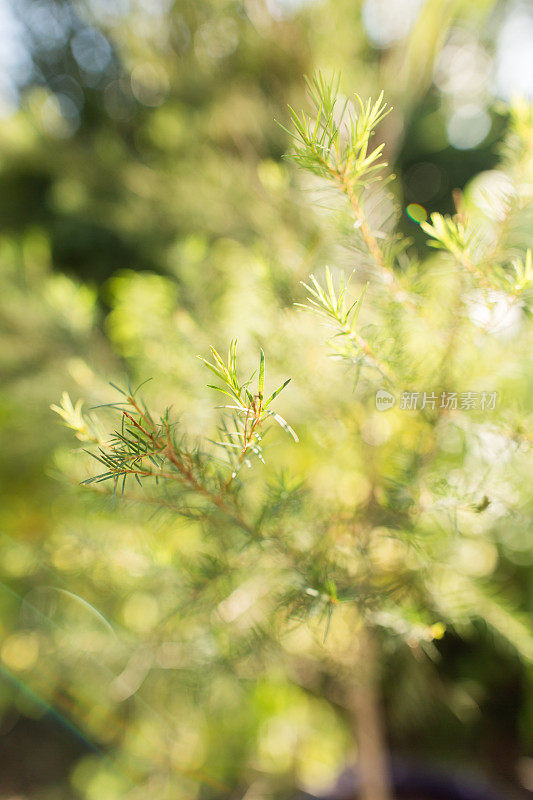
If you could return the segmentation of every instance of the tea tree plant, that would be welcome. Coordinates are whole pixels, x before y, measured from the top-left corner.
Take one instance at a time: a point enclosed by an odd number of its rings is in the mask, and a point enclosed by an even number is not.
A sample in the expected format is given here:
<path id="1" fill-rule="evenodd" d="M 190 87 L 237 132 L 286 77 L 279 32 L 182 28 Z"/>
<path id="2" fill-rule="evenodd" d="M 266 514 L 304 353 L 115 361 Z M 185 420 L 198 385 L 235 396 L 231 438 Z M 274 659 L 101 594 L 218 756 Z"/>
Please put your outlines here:
<path id="1" fill-rule="evenodd" d="M 120 399 L 109 407 L 119 420 L 110 435 L 66 396 L 54 409 L 85 444 L 100 468 L 84 484 L 139 499 L 200 523 L 217 556 L 209 565 L 190 565 L 194 597 L 207 590 L 216 575 L 230 576 L 237 586 L 243 575 L 262 577 L 269 589 L 262 601 L 262 625 L 255 625 L 256 644 L 268 628 L 285 658 L 327 674 L 332 699 L 346 708 L 357 745 L 361 800 L 389 800 L 391 793 L 380 691 L 385 644 L 406 648 L 418 659 L 437 660 L 436 644 L 449 626 L 466 634 L 471 620 L 481 620 L 527 659 L 533 660 L 533 639 L 526 621 L 492 586 L 490 578 L 497 568 L 498 546 L 508 525 L 526 525 L 527 511 L 521 497 L 527 485 L 526 454 L 530 440 L 525 391 L 515 378 L 528 353 L 532 269 L 528 235 L 533 148 L 532 110 L 519 104 L 510 110 L 509 132 L 500 167 L 506 191 L 491 196 L 481 183 L 458 197 L 455 217 L 434 214 L 421 226 L 440 255 L 421 255 L 399 230 L 394 198 L 382 188 L 388 183 L 382 145 L 372 145 L 375 129 L 390 111 L 380 97 L 375 101 L 340 95 L 338 78 L 328 81 L 320 74 L 308 83 L 312 114 L 292 112 L 293 161 L 346 201 L 343 213 L 350 219 L 355 268 L 351 278 L 329 268 L 305 281 L 293 320 L 303 320 L 302 310 L 313 314 L 329 327 L 328 354 L 338 361 L 340 380 L 331 390 L 320 366 L 302 382 L 312 392 L 304 419 L 296 406 L 288 421 L 277 412 L 278 398 L 290 380 L 269 388 L 265 354 L 261 348 L 256 372 L 244 379 L 234 341 L 225 360 L 214 348 L 203 363 L 216 379 L 210 386 L 225 398 L 216 432 L 199 442 L 189 439 L 170 408 L 159 414 L 142 401 L 139 390 L 118 388 Z M 314 448 L 314 475 L 274 476 L 266 467 L 272 425 L 292 438 L 294 447 Z M 317 634 L 295 649 L 290 643 L 296 623 Z M 348 489 L 326 493 L 319 476 L 334 474 Z M 315 439 L 308 432 L 327 415 L 328 422 Z M 504 369 L 511 359 L 515 372 Z"/>
<path id="2" fill-rule="evenodd" d="M 120 426 L 105 442 L 101 437 L 94 422 L 83 417 L 80 405 L 74 407 L 68 395 L 64 395 L 60 406 L 51 406 L 76 433 L 78 438 L 98 445 L 97 452 L 88 452 L 104 467 L 105 471 L 83 481 L 86 485 L 108 481 L 113 482 L 113 493 L 119 488 L 124 493 L 128 479 L 133 479 L 142 487 L 144 480 L 154 479 L 156 483 L 170 482 L 174 485 L 173 494 L 178 514 L 207 517 L 215 513 L 222 514 L 250 535 L 259 535 L 251 521 L 247 521 L 240 508 L 237 478 L 243 466 L 251 467 L 253 458 L 263 461 L 262 440 L 268 420 L 272 419 L 298 442 L 298 437 L 281 415 L 272 409 L 272 403 L 288 383 L 289 378 L 266 398 L 264 393 L 265 375 L 265 355 L 260 352 L 256 391 L 253 395 L 250 389 L 255 373 L 245 382 L 241 382 L 237 367 L 237 342 L 232 342 L 226 363 L 213 347 L 212 360 L 202 359 L 203 363 L 218 377 L 219 385 L 211 386 L 233 401 L 224 407 L 229 413 L 222 417 L 217 433 L 218 439 L 209 443 L 225 452 L 225 458 L 217 458 L 214 452 L 189 444 L 176 423 L 171 420 L 170 408 L 156 418 L 137 396 L 137 391 L 125 391 L 116 387 L 125 400 L 112 404 L 120 416 Z"/>

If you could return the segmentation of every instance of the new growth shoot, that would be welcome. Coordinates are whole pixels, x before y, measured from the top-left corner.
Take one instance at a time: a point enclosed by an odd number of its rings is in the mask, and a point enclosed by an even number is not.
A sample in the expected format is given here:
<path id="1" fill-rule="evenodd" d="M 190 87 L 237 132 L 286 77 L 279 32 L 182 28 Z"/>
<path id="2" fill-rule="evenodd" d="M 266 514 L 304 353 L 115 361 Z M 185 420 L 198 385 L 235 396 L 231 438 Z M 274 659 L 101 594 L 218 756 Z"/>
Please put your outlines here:
<path id="1" fill-rule="evenodd" d="M 226 497 L 243 464 L 250 467 L 252 455 L 264 463 L 263 444 L 267 421 L 273 421 L 298 441 L 295 431 L 271 405 L 291 380 L 286 380 L 265 399 L 265 355 L 261 348 L 258 369 L 243 383 L 238 375 L 237 344 L 235 340 L 230 346 L 226 363 L 215 348 L 211 348 L 212 361 L 199 357 L 219 380 L 219 385 L 208 385 L 230 398 L 231 402 L 223 406 L 225 412 L 218 425 L 218 440 L 206 440 L 206 444 L 213 444 L 225 451 L 226 459 L 220 459 L 202 445 L 190 444 L 171 415 L 170 407 L 161 416 L 148 409 L 144 401 L 137 396 L 139 389 L 126 391 L 111 383 L 124 399 L 106 406 L 119 413 L 120 424 L 106 441 L 93 432 L 101 427 L 94 418 L 88 419 L 83 415 L 80 403 L 73 405 L 68 394 L 64 393 L 61 404 L 50 407 L 62 417 L 67 426 L 75 430 L 79 438 L 97 444 L 96 450 L 86 451 L 105 469 L 82 482 L 86 485 L 110 481 L 113 485 L 113 493 L 119 487 L 123 494 L 128 479 L 134 479 L 141 487 L 146 479 L 172 484 L 183 501 L 181 511 L 186 514 L 191 512 L 190 501 L 194 495 L 235 518 L 235 509 L 228 507 Z M 252 380 L 258 374 L 255 390 L 251 390 Z"/>
<path id="2" fill-rule="evenodd" d="M 383 91 L 375 102 L 370 98 L 365 102 L 355 93 L 353 103 L 349 98 L 341 99 L 339 92 L 340 76 L 333 76 L 329 83 L 320 72 L 311 80 L 307 79 L 308 92 L 315 112 L 310 115 L 305 112 L 298 113 L 289 105 L 294 130 L 285 129 L 294 140 L 294 151 L 290 156 L 301 168 L 327 180 L 347 197 L 355 220 L 367 249 L 378 270 L 386 274 L 385 280 L 390 283 L 392 276 L 387 259 L 371 229 L 362 204 L 362 198 L 365 191 L 374 182 L 382 180 L 382 171 L 388 164 L 382 160 L 384 142 L 371 150 L 370 142 L 377 126 L 392 111 L 383 101 Z"/>

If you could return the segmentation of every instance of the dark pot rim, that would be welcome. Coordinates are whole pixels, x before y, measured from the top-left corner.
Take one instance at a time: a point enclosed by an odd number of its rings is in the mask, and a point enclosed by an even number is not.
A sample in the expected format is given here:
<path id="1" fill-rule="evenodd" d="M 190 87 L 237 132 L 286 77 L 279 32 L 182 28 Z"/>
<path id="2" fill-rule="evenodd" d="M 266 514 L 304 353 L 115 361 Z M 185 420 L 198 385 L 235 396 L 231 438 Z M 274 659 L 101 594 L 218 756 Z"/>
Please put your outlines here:
<path id="1" fill-rule="evenodd" d="M 423 798 L 429 800 L 511 800 L 520 796 L 511 791 L 495 789 L 486 779 L 458 770 L 450 770 L 423 762 L 394 759 L 390 766 L 391 779 L 395 800 L 409 800 L 413 798 Z M 312 800 L 357 800 L 359 781 L 356 767 L 345 770 L 341 775 L 335 787 L 328 795 L 316 798 L 312 795 L 302 793 L 301 798 L 312 798 Z"/>

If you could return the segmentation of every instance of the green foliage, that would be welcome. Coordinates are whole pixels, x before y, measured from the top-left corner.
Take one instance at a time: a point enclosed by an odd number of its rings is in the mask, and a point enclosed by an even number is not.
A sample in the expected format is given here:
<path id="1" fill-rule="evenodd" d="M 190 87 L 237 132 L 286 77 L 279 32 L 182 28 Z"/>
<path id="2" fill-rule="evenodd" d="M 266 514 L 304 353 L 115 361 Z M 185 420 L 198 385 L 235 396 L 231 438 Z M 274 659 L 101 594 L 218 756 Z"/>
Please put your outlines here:
<path id="1" fill-rule="evenodd" d="M 333 181 L 342 187 L 348 182 L 357 183 L 358 187 L 366 188 L 372 182 L 380 179 L 379 172 L 386 167 L 386 163 L 380 161 L 384 144 L 379 145 L 369 153 L 369 143 L 376 127 L 390 111 L 383 102 L 383 91 L 374 103 L 370 98 L 364 104 L 359 95 L 355 94 L 355 106 L 347 97 L 342 104 L 339 98 L 339 88 L 340 76 L 334 76 L 328 81 L 319 73 L 307 82 L 310 98 L 314 106 L 314 113 L 311 117 L 304 112 L 299 115 L 289 106 L 295 131 L 287 131 L 295 138 L 295 151 L 291 156 L 299 166 L 319 176 Z"/>
<path id="2" fill-rule="evenodd" d="M 297 454 L 278 450 L 272 471 L 265 456 L 264 435 L 271 420 L 298 440 L 294 430 L 272 406 L 290 381 L 284 380 L 269 394 L 265 387 L 265 353 L 261 347 L 257 369 L 242 379 L 234 340 L 225 359 L 211 346 L 211 359 L 199 358 L 218 380 L 209 387 L 223 394 L 226 401 L 214 435 L 187 436 L 168 410 L 159 416 L 129 388 L 112 407 L 121 424 L 90 452 L 104 469 L 83 481 L 91 489 L 109 481 L 127 497 L 200 527 L 200 547 L 179 564 L 185 585 L 173 634 L 176 638 L 189 616 L 208 632 L 214 615 L 231 627 L 242 601 L 254 607 L 243 636 L 230 630 L 232 669 L 269 648 L 291 661 L 291 634 L 303 627 L 306 654 L 347 699 L 351 691 L 345 668 L 354 661 L 351 631 L 368 632 L 397 652 L 409 648 L 435 662 L 439 643 L 448 628 L 467 636 L 480 620 L 530 663 L 533 651 L 533 636 L 521 613 L 490 587 L 507 514 L 527 514 L 517 501 L 499 499 L 498 488 L 512 458 L 515 473 L 514 496 L 520 499 L 525 487 L 525 446 L 529 436 L 524 421 L 510 427 L 510 410 L 497 408 L 495 399 L 506 385 L 493 373 L 508 345 L 483 329 L 484 359 L 477 356 L 476 302 L 489 315 L 498 297 L 523 314 L 531 270 L 530 250 L 503 265 L 490 256 L 496 245 L 471 229 L 466 208 L 454 218 L 435 213 L 422 227 L 435 246 L 453 256 L 453 264 L 427 258 L 422 275 L 399 272 L 400 254 L 418 263 L 410 242 L 383 249 L 360 201 L 371 182 L 364 179 L 366 165 L 373 169 L 382 147 L 367 156 L 369 136 L 383 114 L 383 102 L 360 104 L 360 116 L 351 119 L 344 144 L 334 114 L 339 100 L 337 80 L 327 84 L 320 75 L 309 85 L 317 117 L 294 117 L 298 164 L 342 188 L 357 224 L 355 229 L 378 271 L 353 290 L 354 282 L 326 268 L 323 284 L 313 275 L 303 283 L 308 302 L 295 304 L 324 320 L 332 330 L 331 350 L 357 378 L 353 396 L 346 387 L 346 375 L 319 364 L 314 375 L 298 376 L 307 411 L 295 415 L 304 457 L 314 465 L 311 472 L 286 468 Z M 102 423 L 87 422 L 67 396 L 55 411 L 86 441 Z M 385 412 L 375 405 L 385 386 L 395 393 L 395 407 Z M 437 342 L 431 364 L 424 357 L 426 340 Z M 304 337 L 297 332 L 291 344 L 303 358 Z M 140 484 L 139 494 L 127 487 L 128 477 Z M 293 326 L 302 326 L 304 317 L 296 308 Z M 345 431 L 355 423 L 355 438 L 346 440 Z M 201 607 L 186 606 L 193 596 Z M 441 262 L 448 265 L 443 284 Z M 498 447 L 506 458 L 497 464 Z M 210 668 L 221 668 L 216 658 Z"/>
<path id="3" fill-rule="evenodd" d="M 308 304 L 297 304 L 304 308 L 317 313 L 329 321 L 334 321 L 336 332 L 333 337 L 333 345 L 335 354 L 341 358 L 347 360 L 358 368 L 365 364 L 377 369 L 381 376 L 387 380 L 392 380 L 390 367 L 386 363 L 381 363 L 368 343 L 355 329 L 356 324 L 368 284 L 364 288 L 357 299 L 347 306 L 346 301 L 346 293 L 347 287 L 343 273 L 341 276 L 341 285 L 337 294 L 330 270 L 326 267 L 325 274 L 326 286 L 324 290 L 314 275 L 310 276 L 311 285 L 303 283 L 309 295 Z"/>
<path id="4" fill-rule="evenodd" d="M 74 406 L 68 393 L 64 391 L 59 405 L 53 404 L 50 406 L 51 410 L 57 413 L 64 421 L 66 426 L 75 432 L 77 438 L 81 441 L 95 443 L 103 442 L 103 434 L 102 430 L 98 428 L 94 418 L 85 416 L 82 411 L 83 405 L 83 400 L 78 400 Z"/>
<path id="5" fill-rule="evenodd" d="M 471 395 L 456 384 L 466 374 L 460 360 L 454 376 L 448 375 L 450 358 L 459 358 L 449 319 L 434 322 L 441 339 L 449 337 L 435 378 L 439 393 L 425 391 L 418 426 L 419 444 L 411 443 L 406 461 L 402 439 L 410 436 L 409 424 L 397 418 L 401 439 L 385 448 L 386 458 L 375 470 L 373 494 L 382 498 L 356 512 L 347 507 L 317 502 L 318 514 L 327 533 L 302 546 L 287 539 L 282 528 L 271 533 L 273 546 L 286 561 L 284 569 L 296 571 L 295 580 L 281 606 L 312 616 L 326 602 L 329 630 L 332 611 L 340 603 L 348 603 L 368 623 L 392 605 L 416 608 L 420 619 L 431 617 L 437 607 L 449 609 L 441 621 L 454 623 L 453 603 L 434 601 L 433 571 L 446 574 L 446 558 L 454 559 L 455 538 L 462 539 L 461 531 L 450 526 L 447 508 L 452 498 L 421 502 L 423 492 L 435 493 L 443 470 L 449 469 L 447 451 L 440 446 L 441 431 L 451 424 L 444 399 L 452 387 L 446 384 L 452 377 L 456 395 Z M 298 440 L 292 428 L 269 406 L 290 381 L 286 381 L 264 400 L 265 356 L 261 348 L 258 369 L 244 383 L 239 376 L 236 341 L 230 345 L 227 361 L 212 347 L 212 360 L 201 359 L 220 382 L 214 388 L 230 399 L 214 445 L 223 449 L 231 475 L 224 474 L 217 459 L 199 445 L 185 446 L 167 412 L 159 418 L 135 400 L 134 393 L 125 393 L 125 406 L 118 404 L 122 427 L 95 456 L 107 470 L 88 479 L 87 483 L 121 479 L 123 487 L 127 477 L 175 481 L 181 490 L 184 514 L 207 519 L 213 510 L 224 513 L 253 538 L 258 537 L 257 502 L 251 495 L 233 494 L 233 482 L 243 464 L 251 466 L 251 455 L 263 462 L 263 427 L 270 417 Z M 400 312 L 390 310 L 402 304 L 395 284 L 383 285 L 372 296 L 373 327 L 381 327 L 372 345 L 364 338 L 360 320 L 368 282 L 355 299 L 350 297 L 344 277 L 336 290 L 330 268 L 325 269 L 325 289 L 313 275 L 304 285 L 309 295 L 306 307 L 334 325 L 334 353 L 358 368 L 370 367 L 397 389 L 408 384 L 426 386 L 429 373 L 423 361 L 413 368 L 396 359 L 390 345 L 395 333 L 407 331 L 407 322 L 422 325 L 426 286 L 417 287 L 415 304 L 407 294 Z M 299 164 L 329 179 L 339 169 L 347 196 L 354 199 L 353 189 L 364 172 L 353 164 L 369 164 L 366 147 L 373 128 L 385 113 L 381 96 L 377 103 L 360 104 L 360 115 L 351 120 L 346 144 L 340 145 L 340 129 L 333 117 L 339 101 L 338 79 L 326 82 L 320 74 L 308 85 L 316 114 L 314 119 L 293 115 Z M 435 245 L 449 251 L 481 291 L 492 285 L 473 261 L 473 239 L 464 221 L 433 214 L 430 223 L 421 224 Z M 382 528 L 407 551 L 405 565 L 381 568 L 379 554 Z M 347 537 L 352 526 L 357 530 L 348 559 L 337 545 L 333 532 L 338 524 Z M 473 334 L 460 294 L 459 314 L 463 341 Z M 446 533 L 424 545 L 433 514 Z M 461 608 L 461 616 L 478 617 L 477 601 Z M 367 245 L 371 254 L 377 242 L 365 219 Z M 78 408 L 71 409 L 72 427 L 79 431 Z M 327 173 L 311 167 L 322 161 L 329 165 Z M 265 506 L 259 503 L 259 519 L 266 521 Z M 519 300 L 515 287 L 509 293 L 510 303 Z M 357 203 L 352 208 L 357 218 L 362 211 Z M 440 584 L 439 593 L 446 595 L 446 582 Z M 485 409 L 487 393 L 483 392 L 481 412 Z M 250 388 L 257 374 L 257 389 Z M 520 274 L 527 279 L 527 265 Z M 203 502 L 195 508 L 193 498 Z M 522 654 L 530 653 L 527 642 Z M 477 505 L 473 495 L 468 502 Z"/>
<path id="6" fill-rule="evenodd" d="M 289 378 L 264 401 L 265 355 L 260 351 L 258 386 L 257 393 L 253 394 L 249 389 L 255 373 L 244 383 L 240 383 L 237 365 L 237 342 L 231 344 L 226 364 L 215 349 L 211 348 L 213 363 L 202 358 L 203 363 L 218 377 L 224 386 L 209 386 L 232 398 L 232 404 L 223 407 L 231 412 L 218 426 L 220 440 L 212 443 L 224 450 L 231 473 L 229 477 L 223 471 L 224 464 L 196 445 L 188 446 L 176 421 L 172 420 L 170 408 L 157 418 L 150 412 L 143 401 L 136 397 L 139 389 L 126 391 L 113 386 L 124 397 L 123 401 L 111 404 L 120 415 L 120 428 L 104 440 L 95 421 L 84 417 L 81 410 L 82 404 L 79 400 L 74 407 L 67 393 L 63 395 L 61 406 L 51 405 L 52 410 L 60 415 L 81 440 L 96 443 L 99 450 L 90 453 L 106 470 L 85 480 L 85 484 L 113 481 L 115 491 L 119 485 L 123 494 L 128 479 L 134 479 L 141 487 L 143 479 L 154 479 L 156 483 L 171 482 L 175 487 L 176 502 L 175 511 L 188 517 L 199 512 L 192 510 L 188 501 L 190 493 L 209 503 L 214 509 L 230 515 L 231 519 L 240 519 L 237 511 L 226 503 L 225 496 L 243 465 L 251 466 L 250 458 L 252 454 L 264 463 L 262 441 L 265 431 L 265 424 L 270 417 L 298 442 L 298 437 L 281 415 L 270 408 L 271 403 L 289 383 Z"/>
<path id="7" fill-rule="evenodd" d="M 468 151 L 447 145 L 446 126 L 458 100 L 431 79 L 447 65 L 438 53 L 447 45 L 490 56 L 482 41 L 485 4 L 447 6 L 430 0 L 408 38 L 379 51 L 369 46 L 358 9 L 351 1 L 315 3 L 274 21 L 263 3 L 184 2 L 161 14 L 132 6 L 128 15 L 97 17 L 91 4 L 85 21 L 108 37 L 121 61 L 91 89 L 65 43 L 67 82 L 28 88 L 18 113 L 2 122 L 1 353 L 0 441 L 5 454 L 0 486 L 0 537 L 0 663 L 116 762 L 92 755 L 82 760 L 54 797 L 118 798 L 228 796 L 249 785 L 251 795 L 291 795 L 296 784 L 316 795 L 331 785 L 351 754 L 348 696 L 355 646 L 363 619 L 376 636 L 390 739 L 399 753 L 412 741 L 433 758 L 492 765 L 493 742 L 484 741 L 482 731 L 498 729 L 510 758 L 525 752 L 525 739 L 505 738 L 508 729 L 530 729 L 530 710 L 524 700 L 504 724 L 491 700 L 516 691 L 531 659 L 530 587 L 533 558 L 530 535 L 531 347 L 531 109 L 526 102 L 503 108 L 481 99 L 493 124 L 486 141 Z M 310 80 L 312 114 L 285 114 L 286 103 L 303 106 L 301 75 L 313 62 L 342 67 L 345 85 L 377 99 L 383 85 L 394 110 L 382 121 L 383 103 L 341 94 L 339 78 Z M 442 215 L 446 246 L 427 250 L 432 235 L 400 212 L 409 201 Z M 79 84 L 85 99 L 79 129 L 56 112 L 56 92 Z M 73 451 L 47 410 L 64 388 L 88 407 L 64 398 L 55 409 L 92 456 Z M 212 341 L 218 348 L 208 359 L 228 408 L 214 409 L 202 359 Z M 9 683 L 0 705 L 37 713 L 20 686 Z M 143 390 L 116 395 L 108 379 L 123 387 L 125 371 L 134 386 L 152 374 Z M 439 178 L 418 184 L 410 175 L 429 161 Z M 239 337 L 239 365 L 222 355 L 221 343 Z M 395 396 L 395 408 L 376 409 L 376 392 L 383 389 Z M 305 169 L 296 172 L 280 155 L 291 147 Z M 482 393 L 499 392 L 494 410 L 480 409 Z M 287 419 L 298 433 L 299 443 L 275 430 Z M 477 409 L 461 408 L 461 396 L 477 392 Z M 401 408 L 403 396 L 418 392 L 418 409 Z M 457 394 L 457 407 L 440 408 L 442 394 Z M 321 203 L 314 209 L 304 198 L 319 189 Z M 328 327 L 326 351 L 317 321 Z M 386 160 L 400 179 L 389 182 Z"/>
<path id="8" fill-rule="evenodd" d="M 476 240 L 476 231 L 467 232 L 463 222 L 433 212 L 431 216 L 431 223 L 421 222 L 422 229 L 431 237 L 430 246 L 446 250 L 454 256 L 474 278 L 478 285 L 489 289 L 506 291 L 514 298 L 525 297 L 526 292 L 531 289 L 531 282 L 533 275 L 531 268 L 531 250 L 527 250 L 524 262 L 519 259 L 514 259 L 511 264 L 512 270 L 505 271 L 499 264 L 495 264 L 491 261 L 483 263 L 483 252 Z M 479 264 L 472 261 L 472 253 L 481 250 Z M 482 270 L 486 264 L 489 268 L 489 275 Z"/>

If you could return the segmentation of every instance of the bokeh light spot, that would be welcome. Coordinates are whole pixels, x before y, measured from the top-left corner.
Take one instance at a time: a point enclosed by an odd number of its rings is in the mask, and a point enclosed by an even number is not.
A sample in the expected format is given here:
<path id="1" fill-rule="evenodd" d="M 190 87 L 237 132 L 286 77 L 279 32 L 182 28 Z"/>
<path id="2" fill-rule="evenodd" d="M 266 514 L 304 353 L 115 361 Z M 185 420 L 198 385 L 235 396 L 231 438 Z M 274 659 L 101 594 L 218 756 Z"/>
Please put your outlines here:
<path id="1" fill-rule="evenodd" d="M 427 217 L 427 213 L 426 209 L 422 206 L 413 202 L 406 207 L 406 212 L 409 217 L 415 222 L 420 223 L 426 221 Z"/>
<path id="2" fill-rule="evenodd" d="M 67 138 L 77 131 L 80 123 L 80 116 L 78 108 L 72 98 L 62 93 L 56 94 L 47 94 L 39 91 L 34 93 L 31 103 L 38 115 L 42 128 L 47 134 L 59 139 Z"/>
<path id="3" fill-rule="evenodd" d="M 39 652 L 38 639 L 36 634 L 31 632 L 19 632 L 8 637 L 4 642 L 1 648 L 0 654 L 3 662 L 10 669 L 16 671 L 22 671 L 30 669 L 36 664 Z"/>
<path id="4" fill-rule="evenodd" d="M 130 118 L 134 107 L 134 102 L 129 82 L 122 79 L 118 79 L 109 83 L 105 89 L 104 94 L 104 103 L 105 109 L 111 119 L 118 120 L 126 120 Z"/>
<path id="5" fill-rule="evenodd" d="M 140 631 L 146 631 L 151 629 L 155 624 L 157 620 L 159 612 L 158 603 L 154 596 L 146 593 L 136 592 L 127 600 L 123 609 L 123 615 L 126 625 L 133 630 Z"/>
<path id="6" fill-rule="evenodd" d="M 364 27 L 371 42 L 378 47 L 387 48 L 394 42 L 405 38 L 416 21 L 424 0 L 365 0 L 362 13 Z"/>
<path id="7" fill-rule="evenodd" d="M 533 16 L 531 2 L 517 2 L 511 10 L 500 31 L 497 43 L 495 78 L 497 95 L 509 100 L 515 94 L 520 94 L 528 98 L 533 97 L 533 60 L 531 56 L 533 45 Z"/>
<path id="8" fill-rule="evenodd" d="M 215 20 L 210 20 L 200 27 L 195 38 L 195 48 L 197 55 L 201 58 L 206 56 L 212 59 L 221 59 L 228 56 L 236 49 L 239 41 L 237 23 L 230 17 L 225 17 Z"/>
<path id="9" fill-rule="evenodd" d="M 272 17 L 277 20 L 282 20 L 296 14 L 301 8 L 318 1 L 316 0 L 266 0 L 266 8 Z"/>
<path id="10" fill-rule="evenodd" d="M 464 30 L 452 30 L 446 44 L 436 62 L 434 80 L 437 87 L 445 94 L 462 100 L 482 98 L 487 88 L 491 69 L 491 60 L 489 55 L 474 36 Z"/>
<path id="11" fill-rule="evenodd" d="M 85 71 L 89 73 L 101 73 L 106 69 L 110 62 L 112 53 L 110 44 L 104 36 L 98 31 L 92 28 L 87 28 L 82 30 L 72 39 L 71 48 L 73 54 L 79 66 Z"/>
<path id="12" fill-rule="evenodd" d="M 138 101 L 144 105 L 150 107 L 156 107 L 162 104 L 166 98 L 169 90 L 169 83 L 168 76 L 164 68 L 150 63 L 142 63 L 133 68 L 131 75 L 131 87 L 133 94 Z"/>
<path id="13" fill-rule="evenodd" d="M 490 130 L 491 126 L 491 120 L 489 115 L 481 106 L 474 104 L 467 104 L 454 111 L 447 124 L 447 134 L 449 142 L 454 148 L 461 150 L 473 149 L 484 141 Z"/>

